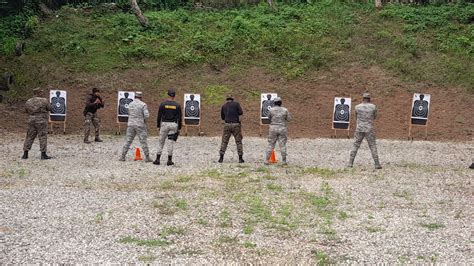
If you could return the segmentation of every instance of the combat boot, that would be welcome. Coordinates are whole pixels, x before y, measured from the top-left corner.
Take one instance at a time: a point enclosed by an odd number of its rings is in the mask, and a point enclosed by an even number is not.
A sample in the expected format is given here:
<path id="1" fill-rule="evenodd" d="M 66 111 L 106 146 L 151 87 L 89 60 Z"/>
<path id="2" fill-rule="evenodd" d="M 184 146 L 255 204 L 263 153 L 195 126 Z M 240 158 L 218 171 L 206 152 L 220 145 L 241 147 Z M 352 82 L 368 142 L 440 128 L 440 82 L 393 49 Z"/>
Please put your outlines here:
<path id="1" fill-rule="evenodd" d="M 49 156 L 45 153 L 47 152 L 42 152 L 41 155 L 41 160 L 44 160 L 51 159 L 53 158 Z"/>
<path id="2" fill-rule="evenodd" d="M 23 159 L 28 159 L 28 151 L 24 151 L 24 153 L 22 157 L 20 158 Z"/>
<path id="3" fill-rule="evenodd" d="M 469 167 L 470 169 L 474 169 L 474 161 Z"/>
<path id="4" fill-rule="evenodd" d="M 89 138 L 85 138 L 84 141 L 85 144 L 90 144 L 91 142 L 87 139 Z"/>
<path id="5" fill-rule="evenodd" d="M 98 142 L 102 142 L 104 141 L 99 138 L 100 137 L 95 137 L 95 140 L 93 141 Z"/>
<path id="6" fill-rule="evenodd" d="M 282 155 L 282 165 L 285 166 L 287 165 L 286 155 Z"/>
<path id="7" fill-rule="evenodd" d="M 126 157 L 123 153 L 119 159 L 119 161 L 123 161 L 121 162 L 126 161 Z"/>
<path id="8" fill-rule="evenodd" d="M 220 154 L 220 156 L 218 162 L 221 163 L 222 163 L 224 158 L 224 154 Z"/>
<path id="9" fill-rule="evenodd" d="M 239 155 L 239 163 L 244 163 L 245 161 L 243 159 L 243 155 Z"/>
<path id="10" fill-rule="evenodd" d="M 156 159 L 153 163 L 153 164 L 158 165 L 160 165 L 160 157 L 162 156 L 157 154 Z"/>
<path id="11" fill-rule="evenodd" d="M 167 165 L 170 166 L 175 164 L 172 162 L 172 156 L 168 156 L 168 157 Z"/>

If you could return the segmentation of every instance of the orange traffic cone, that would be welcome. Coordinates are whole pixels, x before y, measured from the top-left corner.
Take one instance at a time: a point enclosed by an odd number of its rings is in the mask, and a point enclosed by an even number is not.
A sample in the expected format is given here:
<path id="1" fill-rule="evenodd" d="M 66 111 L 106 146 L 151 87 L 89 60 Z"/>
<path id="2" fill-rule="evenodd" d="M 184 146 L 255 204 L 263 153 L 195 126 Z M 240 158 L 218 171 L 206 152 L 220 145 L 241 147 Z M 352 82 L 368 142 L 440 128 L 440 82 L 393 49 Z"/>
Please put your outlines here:
<path id="1" fill-rule="evenodd" d="M 134 161 L 142 160 L 140 149 L 141 148 L 136 148 L 135 156 Z"/>
<path id="2" fill-rule="evenodd" d="M 271 156 L 269 162 L 270 163 L 277 163 L 275 152 L 275 150 L 272 150 Z"/>

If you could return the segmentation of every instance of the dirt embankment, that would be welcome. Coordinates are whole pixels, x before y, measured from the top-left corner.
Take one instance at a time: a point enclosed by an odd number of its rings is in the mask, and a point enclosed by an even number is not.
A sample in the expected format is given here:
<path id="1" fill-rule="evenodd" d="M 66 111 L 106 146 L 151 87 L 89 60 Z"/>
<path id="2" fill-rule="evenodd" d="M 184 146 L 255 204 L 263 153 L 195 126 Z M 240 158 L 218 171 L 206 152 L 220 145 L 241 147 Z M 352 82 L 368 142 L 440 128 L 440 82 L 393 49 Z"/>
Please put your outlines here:
<path id="1" fill-rule="evenodd" d="M 352 97 L 354 106 L 361 101 L 361 93 L 368 89 L 372 94 L 374 103 L 378 106 L 379 114 L 376 124 L 378 138 L 401 139 L 407 138 L 409 115 L 413 92 L 419 92 L 432 95 L 429 121 L 428 138 L 432 140 L 472 140 L 474 129 L 474 117 L 469 110 L 474 106 L 474 96 L 461 88 L 447 88 L 429 84 L 404 82 L 375 67 L 367 68 L 360 65 L 353 65 L 348 67 L 309 73 L 303 79 L 289 80 L 258 68 L 254 68 L 237 71 L 228 69 L 217 71 L 207 68 L 199 67 L 183 69 L 162 69 L 126 70 L 120 73 L 71 75 L 62 71 L 49 71 L 50 87 L 68 90 L 68 106 L 67 133 L 82 133 L 84 100 L 86 94 L 95 86 L 102 88 L 107 107 L 100 112 L 103 132 L 111 133 L 117 131 L 116 116 L 116 91 L 121 90 L 140 90 L 144 92 L 144 101 L 148 103 L 152 116 L 149 122 L 149 128 L 155 128 L 157 109 L 168 88 L 176 88 L 178 92 L 178 100 L 182 102 L 183 93 L 199 92 L 203 88 L 209 85 L 225 85 L 230 88 L 244 109 L 243 129 L 246 136 L 259 136 L 259 94 L 265 92 L 276 92 L 283 97 L 284 106 L 288 107 L 294 118 L 290 126 L 290 137 L 330 137 L 333 133 L 331 125 L 334 96 Z M 9 132 L 24 132 L 27 115 L 22 113 L 22 104 L 12 105 L 0 104 L 0 113 L 3 118 L 0 131 Z M 207 135 L 212 136 L 221 135 L 220 105 L 207 105 L 203 94 L 202 119 L 202 131 Z M 422 138 L 423 130 L 415 128 L 415 138 Z M 189 128 L 190 135 L 198 134 L 197 129 Z M 356 126 L 351 123 L 351 134 Z M 156 130 L 150 130 L 150 134 L 156 134 Z"/>

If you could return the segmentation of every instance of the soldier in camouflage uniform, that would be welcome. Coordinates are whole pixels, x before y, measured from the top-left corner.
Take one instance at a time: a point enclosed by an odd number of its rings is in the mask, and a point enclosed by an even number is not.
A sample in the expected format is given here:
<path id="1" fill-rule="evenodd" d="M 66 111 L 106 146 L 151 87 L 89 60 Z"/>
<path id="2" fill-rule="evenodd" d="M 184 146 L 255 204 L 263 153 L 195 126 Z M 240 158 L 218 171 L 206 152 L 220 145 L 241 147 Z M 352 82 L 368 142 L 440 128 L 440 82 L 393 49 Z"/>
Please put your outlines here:
<path id="1" fill-rule="evenodd" d="M 34 97 L 28 100 L 25 105 L 27 111 L 29 115 L 27 136 L 26 137 L 23 148 L 24 152 L 22 159 L 28 159 L 28 153 L 37 135 L 40 143 L 41 159 L 51 159 L 51 157 L 46 154 L 47 148 L 48 119 L 49 113 L 52 109 L 49 101 L 45 98 L 41 97 L 44 92 L 39 88 L 33 90 L 34 94 Z"/>
<path id="2" fill-rule="evenodd" d="M 286 159 L 287 154 L 286 145 L 288 134 L 288 123 L 291 119 L 291 116 L 287 108 L 280 106 L 282 105 L 282 101 L 280 97 L 276 97 L 274 100 L 274 106 L 270 110 L 269 114 L 270 124 L 268 142 L 268 146 L 266 150 L 264 163 L 267 165 L 269 164 L 269 160 L 272 152 L 275 146 L 278 140 L 281 151 L 282 161 L 285 166 L 287 162 Z"/>
<path id="3" fill-rule="evenodd" d="M 224 155 L 228 145 L 231 136 L 233 135 L 236 143 L 239 159 L 239 163 L 244 163 L 243 156 L 243 146 L 242 142 L 243 136 L 242 137 L 241 127 L 240 116 L 243 115 L 243 111 L 239 103 L 234 101 L 233 97 L 229 94 L 226 99 L 227 102 L 222 106 L 221 111 L 221 117 L 225 122 L 224 130 L 221 143 L 221 147 L 219 152 L 220 156 L 218 162 L 221 163 L 223 162 Z"/>
<path id="4" fill-rule="evenodd" d="M 127 153 L 136 135 L 137 135 L 142 147 L 144 153 L 146 157 L 145 162 L 150 162 L 154 161 L 150 157 L 147 142 L 147 132 L 146 121 L 149 117 L 149 112 L 147 106 L 147 104 L 142 101 L 142 92 L 137 91 L 135 94 L 135 100 L 129 104 L 128 109 L 129 114 L 127 128 L 126 141 L 123 147 L 122 153 L 119 161 L 124 161 Z"/>
<path id="5" fill-rule="evenodd" d="M 170 166 L 175 164 L 172 160 L 174 145 L 176 142 L 180 131 L 182 126 L 182 113 L 181 109 L 180 104 L 174 101 L 176 94 L 174 90 L 168 90 L 168 100 L 161 103 L 159 108 L 157 120 L 157 126 L 159 129 L 159 139 L 157 155 L 156 160 L 152 163 L 160 166 L 160 160 L 162 152 L 166 139 L 168 138 L 168 158 L 167 165 Z"/>
<path id="6" fill-rule="evenodd" d="M 83 113 L 85 117 L 84 128 L 84 143 L 88 144 L 91 142 L 88 140 L 92 123 L 95 129 L 95 137 L 94 142 L 102 142 L 99 136 L 100 128 L 100 120 L 97 112 L 99 108 L 104 108 L 104 102 L 100 96 L 100 92 L 98 88 L 93 88 L 91 94 L 87 95 L 85 103 L 85 108 Z"/>
<path id="7" fill-rule="evenodd" d="M 356 117 L 357 121 L 357 125 L 355 133 L 355 141 L 352 149 L 350 155 L 350 159 L 347 167 L 352 167 L 355 157 L 363 139 L 366 138 L 373 157 L 376 169 L 380 169 L 382 168 L 380 164 L 377 152 L 376 141 L 374 129 L 373 124 L 375 117 L 376 119 L 377 111 L 376 106 L 370 102 L 370 93 L 363 93 L 363 102 L 355 107 Z"/>

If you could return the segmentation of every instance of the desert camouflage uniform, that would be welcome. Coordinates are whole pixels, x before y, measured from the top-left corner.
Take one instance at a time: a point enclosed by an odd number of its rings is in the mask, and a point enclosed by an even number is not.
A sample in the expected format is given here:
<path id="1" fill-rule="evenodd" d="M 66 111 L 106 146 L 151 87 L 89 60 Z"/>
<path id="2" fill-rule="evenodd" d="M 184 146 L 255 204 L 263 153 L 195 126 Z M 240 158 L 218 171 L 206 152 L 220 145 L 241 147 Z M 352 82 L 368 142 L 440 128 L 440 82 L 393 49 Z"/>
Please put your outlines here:
<path id="1" fill-rule="evenodd" d="M 241 128 L 241 124 L 239 123 L 225 123 L 221 146 L 220 151 L 220 155 L 224 155 L 228 145 L 231 136 L 233 135 L 236 143 L 238 155 L 243 157 L 243 147 L 242 140 L 243 138 Z"/>
<path id="2" fill-rule="evenodd" d="M 96 138 L 99 137 L 100 129 L 100 120 L 97 112 L 95 113 L 87 112 L 85 116 L 84 129 L 84 139 L 88 139 L 88 138 L 90 134 L 91 127 L 91 123 L 94 126 L 95 130 L 95 136 Z"/>
<path id="3" fill-rule="evenodd" d="M 174 122 L 161 122 L 159 139 L 157 155 L 161 155 L 167 137 L 168 139 L 168 156 L 172 156 L 173 155 L 174 143 L 175 145 L 176 141 L 174 138 L 174 133 L 175 135 L 178 131 L 178 124 Z"/>
<path id="4" fill-rule="evenodd" d="M 288 134 L 288 123 L 291 119 L 291 116 L 287 108 L 279 106 L 275 106 L 270 109 L 269 116 L 270 121 L 271 121 L 269 130 L 268 145 L 265 156 L 265 162 L 269 162 L 268 161 L 275 146 L 278 140 L 280 148 L 281 149 L 282 161 L 286 164 L 286 158 L 287 154 L 286 145 Z"/>
<path id="5" fill-rule="evenodd" d="M 52 110 L 50 104 L 46 98 L 38 97 L 34 97 L 25 102 L 26 110 L 29 114 L 27 135 L 24 144 L 23 151 L 29 151 L 37 135 L 40 143 L 40 148 L 41 152 L 46 152 L 47 148 L 48 119 L 48 113 Z"/>
<path id="6" fill-rule="evenodd" d="M 352 166 L 356 155 L 363 139 L 366 138 L 373 158 L 376 166 L 380 166 L 377 150 L 375 134 L 373 124 L 374 119 L 375 119 L 377 114 L 377 110 L 375 105 L 371 103 L 361 103 L 355 107 L 356 114 L 357 118 L 357 125 L 354 137 L 355 141 L 353 147 L 351 151 L 350 156 L 349 166 Z"/>
<path id="7" fill-rule="evenodd" d="M 122 154 L 122 159 L 124 159 L 136 135 L 137 135 L 141 145 L 144 153 L 147 159 L 149 159 L 149 149 L 147 143 L 147 129 L 146 125 L 145 120 L 149 118 L 149 112 L 146 104 L 137 97 L 133 102 L 131 102 L 128 108 L 128 114 L 129 112 L 128 120 L 126 137 L 126 141 L 123 147 Z"/>

